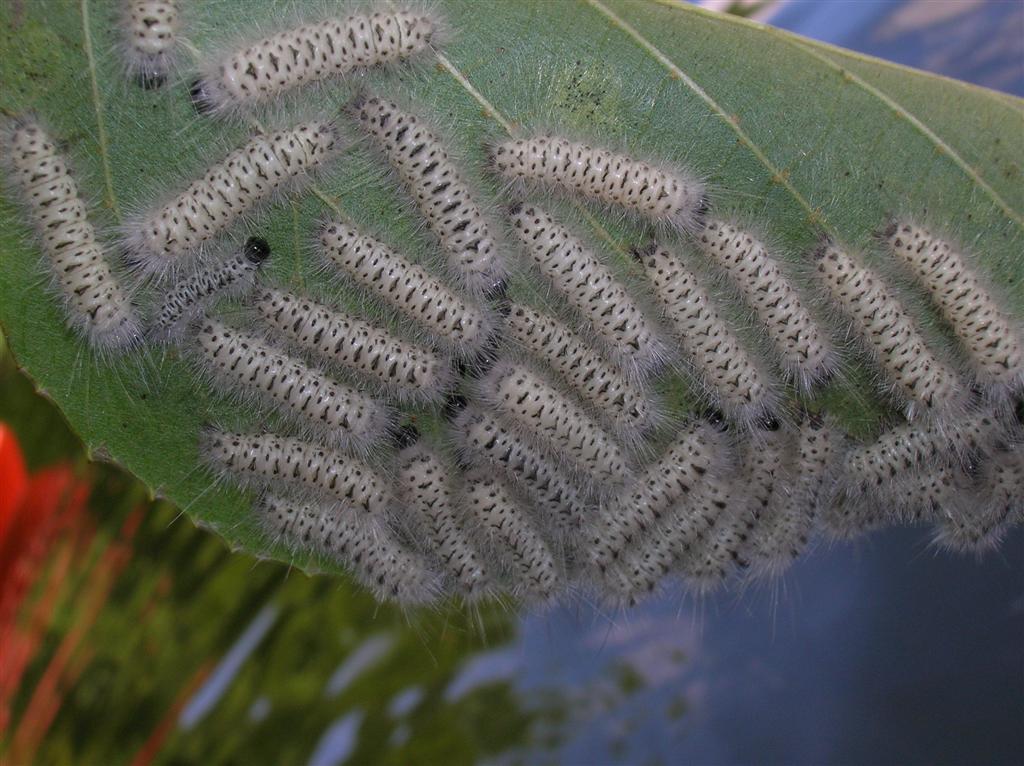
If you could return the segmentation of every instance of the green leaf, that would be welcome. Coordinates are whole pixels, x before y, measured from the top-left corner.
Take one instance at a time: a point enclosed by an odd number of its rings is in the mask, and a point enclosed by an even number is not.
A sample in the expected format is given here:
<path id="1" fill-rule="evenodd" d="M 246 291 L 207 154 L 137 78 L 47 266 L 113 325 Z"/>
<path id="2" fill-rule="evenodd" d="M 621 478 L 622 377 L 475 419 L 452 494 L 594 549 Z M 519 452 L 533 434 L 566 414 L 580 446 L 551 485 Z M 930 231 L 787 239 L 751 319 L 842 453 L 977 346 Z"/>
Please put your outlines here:
<path id="1" fill-rule="evenodd" d="M 400 94 L 450 132 L 468 167 L 482 167 L 482 142 L 519 125 L 551 124 L 668 159 L 683 158 L 713 186 L 715 203 L 762 225 L 793 254 L 806 253 L 823 231 L 854 245 L 865 245 L 890 211 L 917 213 L 952 229 L 976 251 L 987 272 L 1004 288 L 1018 314 L 1024 311 L 1022 270 L 1024 105 L 1020 100 L 835 49 L 737 18 L 711 14 L 689 6 L 609 0 L 573 3 L 550 0 L 481 3 L 452 0 L 440 5 L 453 33 L 440 58 L 415 67 L 333 83 L 305 99 L 307 107 L 330 113 L 362 86 Z M 117 2 L 7 2 L 0 7 L 0 109 L 9 116 L 33 111 L 62 139 L 99 224 L 113 230 L 129 211 L 142 208 L 245 139 L 247 125 L 198 119 L 187 102 L 187 76 L 158 91 L 144 91 L 125 81 L 114 54 Z M 212 478 L 197 465 L 197 433 L 205 421 L 246 422 L 246 411 L 211 396 L 174 352 L 108 363 L 98 359 L 64 328 L 61 313 L 47 288 L 38 250 L 18 206 L 6 195 L 0 203 L 0 321 L 17 361 L 62 410 L 94 454 L 112 457 L 238 547 L 284 558 L 282 550 L 270 550 L 255 530 L 244 494 L 211 486 Z M 258 219 L 252 228 L 267 237 L 275 251 L 269 275 L 273 282 L 301 288 L 318 284 L 306 246 L 317 221 L 330 214 L 325 199 L 401 248 L 421 256 L 428 250 L 416 217 L 365 146 L 356 142 L 318 186 Z M 237 3 L 190 2 L 188 40 L 200 52 L 218 44 L 218 33 L 273 21 L 276 3 L 266 0 Z M 848 376 L 820 396 L 854 433 L 868 433 L 886 413 L 870 387 L 870 371 L 854 359 Z M 643 232 L 628 224 L 587 215 L 584 226 L 629 270 L 624 253 Z M 477 170 L 483 196 L 498 200 L 497 186 Z M 681 407 L 688 399 L 680 381 L 664 383 Z M 928 323 L 935 319 L 917 293 L 913 304 Z M 583 208 L 562 207 L 578 217 Z"/>

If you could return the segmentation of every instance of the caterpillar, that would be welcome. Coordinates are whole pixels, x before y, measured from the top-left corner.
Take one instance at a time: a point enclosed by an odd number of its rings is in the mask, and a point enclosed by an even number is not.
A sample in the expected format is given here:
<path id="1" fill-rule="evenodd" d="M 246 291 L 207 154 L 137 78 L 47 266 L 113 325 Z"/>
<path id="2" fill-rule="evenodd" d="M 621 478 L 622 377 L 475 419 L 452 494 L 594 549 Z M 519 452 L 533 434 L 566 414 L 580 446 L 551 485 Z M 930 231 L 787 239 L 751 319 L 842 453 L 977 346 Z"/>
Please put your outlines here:
<path id="1" fill-rule="evenodd" d="M 608 351 L 619 362 L 636 371 L 649 371 L 660 365 L 666 352 L 655 327 L 609 269 L 563 226 L 540 208 L 533 206 L 520 206 L 512 210 L 512 224 L 530 258 L 554 287 L 589 323 L 606 344 Z"/>
<path id="2" fill-rule="evenodd" d="M 852 449 L 845 459 L 846 482 L 850 488 L 884 489 L 890 484 L 918 471 L 923 468 L 936 465 L 943 461 L 956 461 L 967 465 L 992 451 L 999 442 L 1011 437 L 1012 433 L 990 410 L 976 409 L 968 412 L 954 424 L 946 428 L 934 423 L 907 423 L 884 432 L 872 443 Z"/>
<path id="3" fill-rule="evenodd" d="M 325 121 L 312 121 L 263 136 L 258 136 L 214 166 L 166 205 L 153 209 L 131 220 L 125 228 L 125 246 L 130 264 L 148 275 L 162 276 L 186 263 L 186 258 L 210 240 L 228 229 L 241 217 L 251 212 L 285 184 L 299 179 L 323 165 L 333 155 L 339 139 L 335 126 Z"/>
<path id="4" fill-rule="evenodd" d="M 358 97 L 350 106 L 350 110 L 379 147 L 413 196 L 421 213 L 447 253 L 452 270 L 468 289 L 476 293 L 489 294 L 503 291 L 507 270 L 493 234 L 466 181 L 438 138 L 416 117 L 400 109 L 395 103 L 377 98 Z"/>
<path id="5" fill-rule="evenodd" d="M 552 136 L 502 141 L 490 149 L 490 164 L 496 172 L 509 182 L 531 182 L 577 194 L 587 199 L 623 209 L 647 220 L 668 225 L 678 230 L 690 230 L 696 227 L 707 206 L 704 186 L 683 169 L 663 170 L 621 154 Z"/>
<path id="6" fill-rule="evenodd" d="M 373 293 L 383 302 L 426 329 L 438 340 L 468 354 L 480 351 L 490 341 L 494 327 L 493 321 L 481 308 L 462 298 L 420 266 L 414 264 L 371 237 L 361 235 L 357 230 L 340 223 L 330 223 L 321 231 L 320 242 L 323 255 L 327 262 Z"/>
<path id="7" fill-rule="evenodd" d="M 298 501 L 268 494 L 262 497 L 255 510 L 265 529 L 273 536 L 281 538 L 292 548 L 315 551 L 332 559 L 349 569 L 360 584 L 369 589 L 379 601 L 391 600 L 404 605 L 419 605 L 434 601 L 440 591 L 436 576 L 426 568 L 424 562 L 404 547 L 381 525 L 350 513 L 336 503 Z"/>
<path id="8" fill-rule="evenodd" d="M 664 247 L 655 245 L 645 251 L 635 251 L 636 258 L 642 265 L 667 318 L 674 328 L 681 348 L 689 358 L 702 383 L 712 391 L 717 403 L 733 418 L 746 425 L 776 408 L 776 396 L 767 374 L 747 350 L 719 314 L 717 307 L 694 273 Z"/>
<path id="9" fill-rule="evenodd" d="M 1018 444 L 1013 448 L 995 455 L 985 466 L 983 485 L 988 488 L 987 494 L 989 503 L 994 507 L 996 512 L 1013 524 L 1024 524 L 1024 446 Z"/>
<path id="10" fill-rule="evenodd" d="M 525 493 L 544 519 L 556 529 L 562 538 L 571 539 L 577 534 L 588 510 L 586 498 L 558 468 L 534 446 L 523 439 L 492 416 L 474 407 L 462 410 L 452 421 L 451 434 L 465 463 L 474 464 L 484 461 L 501 468 Z"/>
<path id="11" fill-rule="evenodd" d="M 884 233 L 885 241 L 893 253 L 900 258 L 927 290 L 965 349 L 980 383 L 1013 393 L 1024 387 L 1024 349 L 1018 328 L 1013 327 L 999 305 L 985 288 L 962 252 L 922 227 L 912 222 L 892 222 Z"/>
<path id="12" fill-rule="evenodd" d="M 510 304 L 505 319 L 507 337 L 548 365 L 586 401 L 590 403 L 602 420 L 628 441 L 635 441 L 637 437 L 653 428 L 660 418 L 652 397 L 607 361 L 595 350 L 567 326 L 555 318 L 523 304 Z"/>
<path id="13" fill-rule="evenodd" d="M 202 432 L 199 451 L 211 467 L 244 483 L 260 486 L 275 486 L 283 482 L 310 495 L 333 498 L 355 513 L 371 515 L 383 519 L 394 504 L 393 495 L 386 480 L 366 464 L 353 456 L 298 438 L 271 433 L 251 434 L 232 432 L 212 428 Z"/>
<path id="14" fill-rule="evenodd" d="M 679 436 L 666 450 L 663 455 L 617 495 L 603 503 L 596 517 L 583 534 L 589 545 L 590 564 L 595 571 L 605 573 L 618 561 L 623 551 L 644 533 L 655 528 L 663 517 L 712 473 L 722 467 L 725 454 L 723 434 L 710 424 L 702 421 L 693 421 L 682 428 Z"/>
<path id="15" fill-rule="evenodd" d="M 200 269 L 170 288 L 149 324 L 148 333 L 151 339 L 165 342 L 179 337 L 188 324 L 206 309 L 215 298 L 247 291 L 253 284 L 257 273 L 271 253 L 268 243 L 262 238 L 250 237 L 239 253 L 223 261 Z"/>
<path id="16" fill-rule="evenodd" d="M 231 51 L 204 68 L 204 74 L 192 83 L 189 94 L 199 114 L 222 114 L 233 109 L 245 108 L 277 98 L 296 87 L 351 72 L 356 69 L 399 62 L 428 49 L 437 29 L 437 22 L 431 16 L 404 9 L 398 11 L 350 15 L 344 18 L 331 18 L 286 30 L 257 41 L 239 50 Z"/>
<path id="17" fill-rule="evenodd" d="M 815 415 L 805 415 L 799 426 L 794 450 L 785 467 L 788 481 L 785 491 L 776 493 L 770 513 L 765 514 L 761 523 L 755 526 L 756 534 L 751 535 L 753 544 L 750 562 L 753 571 L 777 577 L 807 549 L 819 513 L 831 503 L 833 498 L 833 478 L 841 444 L 839 433 L 822 417 Z"/>
<path id="18" fill-rule="evenodd" d="M 745 446 L 736 484 L 731 490 L 733 497 L 706 537 L 682 558 L 681 567 L 691 585 L 701 592 L 707 592 L 723 582 L 736 566 L 747 567 L 756 550 L 762 528 L 771 523 L 779 501 L 785 494 L 784 468 L 788 441 L 787 436 L 776 421 L 768 420 L 761 423 Z"/>
<path id="19" fill-rule="evenodd" d="M 178 42 L 177 37 L 182 25 L 181 14 L 178 0 L 126 0 L 123 7 L 122 30 L 122 53 L 128 73 L 143 88 L 149 89 L 161 87 L 166 81 L 175 59 Z"/>
<path id="20" fill-rule="evenodd" d="M 66 160 L 43 128 L 32 120 L 25 120 L 9 125 L 3 142 L 11 183 L 21 196 L 36 231 L 54 281 L 63 300 L 68 326 L 83 335 L 91 346 L 106 350 L 121 350 L 138 344 L 141 338 L 140 324 L 128 292 L 120 283 L 105 258 L 75 181 L 70 174 Z"/>
<path id="21" fill-rule="evenodd" d="M 966 489 L 966 477 L 954 466 L 940 466 L 921 475 L 914 476 L 905 484 L 899 486 L 901 491 L 897 495 L 893 507 L 894 516 L 901 521 L 940 520 L 954 520 L 973 515 L 973 509 L 969 507 L 969 501 Z"/>
<path id="22" fill-rule="evenodd" d="M 851 319 L 855 329 L 906 403 L 906 415 L 911 419 L 919 412 L 946 412 L 962 403 L 963 387 L 954 371 L 931 352 L 902 305 L 888 290 L 877 275 L 857 262 L 846 252 L 828 241 L 816 253 L 817 269 L 829 295 Z"/>
<path id="23" fill-rule="evenodd" d="M 415 527 L 422 530 L 424 545 L 429 547 L 453 580 L 459 593 L 469 599 L 479 598 L 493 587 L 489 568 L 463 528 L 458 506 L 459 500 L 453 487 L 453 478 L 443 458 L 435 451 L 421 445 L 412 445 L 403 450 L 398 457 L 399 468 L 396 481 L 398 499 L 402 502 L 405 512 L 416 519 Z"/>
<path id="24" fill-rule="evenodd" d="M 1024 450 L 1019 448 L 998 452 L 983 463 L 980 474 L 969 500 L 970 504 L 965 513 L 939 518 L 933 534 L 933 543 L 939 547 L 961 553 L 972 553 L 980 555 L 997 547 L 1011 525 L 1024 523 Z"/>
<path id="25" fill-rule="evenodd" d="M 828 379 L 835 365 L 833 350 L 826 334 L 802 303 L 799 294 L 765 244 L 752 235 L 725 221 L 711 219 L 696 238 L 701 250 L 723 269 L 748 303 L 754 310 L 781 358 L 785 370 L 805 391 Z"/>
<path id="26" fill-rule="evenodd" d="M 552 596 L 558 583 L 558 572 L 554 556 L 538 530 L 531 522 L 529 516 L 511 490 L 503 481 L 478 468 L 466 475 L 463 493 L 466 512 L 480 527 L 482 536 L 488 547 L 502 559 L 508 560 L 513 582 L 512 593 L 545 599 Z"/>
<path id="27" fill-rule="evenodd" d="M 626 481 L 630 470 L 627 459 L 614 440 L 577 405 L 537 374 L 522 365 L 511 362 L 503 362 L 498 364 L 481 384 L 484 399 L 498 412 L 548 448 L 551 452 L 564 458 L 579 472 L 593 479 L 602 487 L 611 487 Z"/>
<path id="28" fill-rule="evenodd" d="M 304 297 L 276 289 L 266 289 L 254 299 L 254 308 L 263 321 L 302 348 L 380 385 L 400 399 L 438 401 L 452 383 L 451 365 L 435 352 L 408 342 L 373 324 L 346 313 L 340 312 Z"/>
<path id="29" fill-rule="evenodd" d="M 298 422 L 310 426 L 325 438 L 342 446 L 364 448 L 381 438 L 391 418 L 389 409 L 369 396 L 329 379 L 319 371 L 281 352 L 258 338 L 230 328 L 217 320 L 206 319 L 197 333 L 196 344 L 200 360 L 213 376 L 234 390 L 257 395 Z"/>
<path id="30" fill-rule="evenodd" d="M 724 477 L 708 474 L 683 500 L 672 507 L 662 516 L 657 525 L 634 545 L 626 549 L 616 567 L 611 579 L 612 592 L 633 602 L 642 595 L 653 591 L 659 582 L 681 563 L 686 564 L 702 553 L 707 556 L 731 555 L 723 547 L 716 551 L 706 543 L 715 533 L 717 524 L 725 521 L 736 512 L 736 499 L 732 489 Z M 700 568 L 694 567 L 693 574 L 699 589 L 705 584 L 696 579 L 706 575 Z"/>

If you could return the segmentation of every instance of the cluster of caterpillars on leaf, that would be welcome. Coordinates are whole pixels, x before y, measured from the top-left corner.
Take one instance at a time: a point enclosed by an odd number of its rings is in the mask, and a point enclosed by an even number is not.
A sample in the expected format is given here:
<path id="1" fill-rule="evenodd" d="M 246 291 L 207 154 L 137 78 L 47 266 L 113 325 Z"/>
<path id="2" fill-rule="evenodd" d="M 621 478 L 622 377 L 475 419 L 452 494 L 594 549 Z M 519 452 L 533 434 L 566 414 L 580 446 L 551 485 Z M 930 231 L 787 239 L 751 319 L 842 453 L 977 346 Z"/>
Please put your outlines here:
<path id="1" fill-rule="evenodd" d="M 877 239 L 927 295 L 959 345 L 960 366 L 934 346 L 889 277 L 871 267 L 869 258 L 827 237 L 805 260 L 815 269 L 816 296 L 793 273 L 785 255 L 749 227 L 719 212 L 697 173 L 568 136 L 529 134 L 489 143 L 483 173 L 505 187 L 507 204 L 492 207 L 473 187 L 475 169 L 459 161 L 442 130 L 388 96 L 360 91 L 343 110 L 254 135 L 131 217 L 120 230 L 122 266 L 159 296 L 139 310 L 114 255 L 106 255 L 58 142 L 31 116 L 12 121 L 3 135 L 8 180 L 24 204 L 70 325 L 95 349 L 121 353 L 176 344 L 214 391 L 256 408 L 250 428 L 206 428 L 199 445 L 204 462 L 219 478 L 250 490 L 258 523 L 277 543 L 345 567 L 379 599 L 413 605 L 453 595 L 469 601 L 506 594 L 536 604 L 585 590 L 628 605 L 675 577 L 701 593 L 726 583 L 779 575 L 818 539 L 853 536 L 886 523 L 922 522 L 932 525 L 936 544 L 959 551 L 987 551 L 1024 518 L 1024 446 L 1019 398 L 1024 390 L 1024 338 L 969 252 L 909 219 L 883 225 Z M 315 83 L 427 55 L 438 42 L 439 18 L 410 8 L 311 20 L 212 55 L 201 63 L 188 91 L 198 114 L 230 120 L 303 93 Z M 296 195 L 309 178 L 335 163 L 349 135 L 365 137 L 445 258 L 439 267 L 424 264 L 363 226 L 333 216 L 311 235 L 322 276 L 359 297 L 342 305 L 324 290 L 275 281 L 263 273 L 271 248 L 259 235 L 232 249 L 223 243 L 263 209 Z M 903 419 L 864 444 L 849 439 L 815 398 L 841 370 L 840 338 L 852 338 Z M 122 52 L 129 75 L 149 89 L 182 68 L 183 1 L 137 0 L 124 3 Z M 634 219 L 648 234 L 617 257 L 594 245 L 557 207 L 565 201 Z M 674 412 L 658 392 L 666 380 L 688 386 L 695 408 Z M 516 278 L 532 280 L 534 291 L 516 289 Z M 242 309 L 218 310 L 228 298 Z"/>

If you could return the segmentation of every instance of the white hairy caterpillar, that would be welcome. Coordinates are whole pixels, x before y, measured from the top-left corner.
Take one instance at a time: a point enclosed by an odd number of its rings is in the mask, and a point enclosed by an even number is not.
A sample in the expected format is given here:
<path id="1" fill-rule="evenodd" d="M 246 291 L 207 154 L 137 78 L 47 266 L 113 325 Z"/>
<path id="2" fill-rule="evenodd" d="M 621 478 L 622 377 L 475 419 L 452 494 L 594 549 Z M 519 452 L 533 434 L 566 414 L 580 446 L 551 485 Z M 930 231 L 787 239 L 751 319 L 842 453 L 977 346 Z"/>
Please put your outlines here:
<path id="1" fill-rule="evenodd" d="M 505 318 L 505 326 L 510 339 L 545 363 L 565 380 L 583 399 L 591 404 L 595 412 L 620 435 L 631 441 L 652 428 L 659 421 L 659 413 L 651 396 L 607 361 L 579 336 L 558 319 L 523 304 L 512 304 Z"/>
<path id="2" fill-rule="evenodd" d="M 413 196 L 421 213 L 447 253 L 452 272 L 473 292 L 486 294 L 503 290 L 507 270 L 490 228 L 467 183 L 439 139 L 417 117 L 402 110 L 395 103 L 377 98 L 359 99 L 350 104 L 350 110 L 373 139 Z"/>
<path id="3" fill-rule="evenodd" d="M 82 334 L 91 346 L 103 349 L 123 349 L 140 341 L 140 326 L 128 292 L 119 282 L 96 239 L 94 227 L 88 220 L 86 206 L 68 169 L 67 162 L 43 128 L 33 121 L 20 121 L 7 128 L 3 143 L 10 182 L 22 197 L 48 263 L 49 270 L 63 300 L 68 326 Z"/>
<path id="4" fill-rule="evenodd" d="M 174 284 L 166 294 L 148 328 L 149 337 L 158 341 L 168 341 L 179 337 L 191 321 L 197 317 L 217 298 L 244 292 L 252 287 L 257 273 L 270 254 L 269 244 L 261 238 L 253 237 L 247 240 L 240 253 L 220 262 L 201 268 L 186 278 Z"/>
<path id="5" fill-rule="evenodd" d="M 966 256 L 951 245 L 917 224 L 910 222 L 894 222 L 884 232 L 885 241 L 894 254 L 901 259 L 930 294 L 943 315 L 960 340 L 970 360 L 974 373 L 983 385 L 1011 392 L 1020 390 L 1024 383 L 1024 344 L 1019 333 L 968 263 Z"/>
<path id="6" fill-rule="evenodd" d="M 749 514 L 740 503 L 732 502 L 723 507 L 717 520 L 709 530 L 693 544 L 684 548 L 679 567 L 680 571 L 685 575 L 688 585 L 699 594 L 706 594 L 724 583 L 737 568 L 746 566 L 744 555 L 748 542 Z"/>
<path id="7" fill-rule="evenodd" d="M 618 560 L 622 552 L 645 532 L 655 528 L 660 519 L 687 496 L 713 472 L 722 467 L 726 454 L 723 434 L 715 427 L 705 422 L 695 421 L 682 428 L 680 435 L 657 461 L 648 467 L 614 498 L 603 503 L 599 513 L 583 535 L 589 546 L 590 563 L 596 571 L 604 573 Z"/>
<path id="8" fill-rule="evenodd" d="M 321 502 L 305 503 L 268 494 L 261 498 L 255 510 L 263 526 L 272 536 L 281 538 L 291 548 L 317 552 L 330 558 L 346 567 L 360 584 L 372 591 L 378 601 L 392 600 L 403 605 L 419 605 L 433 601 L 439 592 L 436 576 L 428 570 L 422 560 L 404 547 L 384 527 L 364 517 L 349 513 L 337 504 Z"/>
<path id="9" fill-rule="evenodd" d="M 329 18 L 283 31 L 227 53 L 203 68 L 203 75 L 192 84 L 190 94 L 197 111 L 202 114 L 221 114 L 277 98 L 294 88 L 351 72 L 356 69 L 389 64 L 403 60 L 428 49 L 438 26 L 436 20 L 428 15 L 408 10 L 367 14 L 353 14 L 343 18 Z"/>
<path id="10" fill-rule="evenodd" d="M 178 39 L 182 24 L 179 0 L 123 0 L 121 50 L 128 74 L 146 89 L 157 88 L 165 83 L 176 59 Z"/>
<path id="11" fill-rule="evenodd" d="M 665 248 L 655 245 L 646 252 L 637 252 L 636 256 L 643 266 L 656 295 L 675 330 L 680 346 L 689 358 L 700 380 L 730 417 L 745 425 L 776 408 L 777 398 L 767 375 L 751 353 L 747 351 L 730 326 L 722 319 L 714 302 L 695 274 Z"/>
<path id="12" fill-rule="evenodd" d="M 567 460 L 576 470 L 594 480 L 601 486 L 614 487 L 628 480 L 630 469 L 627 458 L 612 438 L 577 405 L 540 376 L 522 365 L 511 362 L 498 363 L 480 385 L 483 399 L 497 411 L 555 454 Z"/>
<path id="13" fill-rule="evenodd" d="M 745 300 L 754 310 L 781 358 L 784 368 L 803 389 L 807 390 L 828 378 L 835 366 L 834 353 L 827 335 L 802 303 L 799 294 L 765 244 L 750 233 L 724 221 L 711 219 L 696 238 L 703 252 L 724 269 Z"/>
<path id="14" fill-rule="evenodd" d="M 416 517 L 416 527 L 425 532 L 424 547 L 428 546 L 454 582 L 458 592 L 468 599 L 475 599 L 487 593 L 492 586 L 489 568 L 462 527 L 459 516 L 458 501 L 452 486 L 453 478 L 443 458 L 435 451 L 419 444 L 403 450 L 398 456 L 397 493 L 406 514 Z"/>
<path id="15" fill-rule="evenodd" d="M 486 471 L 477 468 L 466 476 L 462 495 L 466 513 L 479 525 L 482 537 L 487 543 L 488 548 L 510 563 L 513 593 L 544 599 L 553 596 L 559 580 L 557 567 L 553 554 L 537 528 L 532 524 L 529 515 L 507 485 Z"/>
<path id="16" fill-rule="evenodd" d="M 353 511 L 383 518 L 395 503 L 387 481 L 365 463 L 350 455 L 298 438 L 270 433 L 250 434 L 210 429 L 202 434 L 200 448 L 201 456 L 215 469 L 243 483 L 275 488 L 282 482 L 311 495 L 334 498 Z"/>
<path id="17" fill-rule="evenodd" d="M 462 298 L 423 268 L 396 253 L 381 242 L 341 223 L 329 223 L 320 235 L 321 249 L 327 262 L 376 295 L 380 300 L 426 329 L 438 340 L 466 353 L 478 351 L 486 345 L 493 332 L 493 321 L 481 308 Z"/>
<path id="18" fill-rule="evenodd" d="M 908 475 L 918 473 L 921 469 L 952 461 L 967 465 L 991 452 L 1000 441 L 1009 438 L 1013 435 L 992 412 L 985 409 L 977 409 L 969 412 L 946 428 L 934 423 L 905 423 L 881 434 L 874 442 L 852 449 L 844 460 L 847 486 L 852 490 L 873 488 L 883 490 L 892 483 L 897 483 Z"/>
<path id="19" fill-rule="evenodd" d="M 564 539 L 572 539 L 578 532 L 588 510 L 586 501 L 582 494 L 555 465 L 535 447 L 490 415 L 474 408 L 466 408 L 452 422 L 451 434 L 458 444 L 462 459 L 468 463 L 478 463 L 482 460 L 501 468 L 527 495 L 540 516 L 553 526 Z"/>
<path id="20" fill-rule="evenodd" d="M 776 493 L 772 509 L 755 528 L 750 562 L 754 573 L 777 577 L 806 550 L 813 532 L 817 516 L 832 500 L 834 494 L 832 484 L 841 444 L 841 436 L 823 417 L 808 414 L 800 424 L 794 449 L 788 459 L 789 464 L 786 471 L 789 484 L 785 491 Z"/>
<path id="21" fill-rule="evenodd" d="M 751 557 L 755 555 L 765 527 L 769 524 L 785 491 L 784 468 L 788 438 L 777 422 L 769 420 L 760 424 L 756 437 L 746 443 L 738 473 L 739 480 L 732 489 L 733 500 L 701 544 L 683 558 L 681 568 L 697 591 L 706 592 L 723 582 L 737 565 L 745 567 L 749 565 Z"/>
<path id="22" fill-rule="evenodd" d="M 653 591 L 660 581 L 681 563 L 687 568 L 686 564 L 702 554 L 712 561 L 706 572 L 701 566 L 693 566 L 695 575 L 708 578 L 703 582 L 693 580 L 699 590 L 706 587 L 708 582 L 715 577 L 715 570 L 728 567 L 721 558 L 731 559 L 732 552 L 725 549 L 733 543 L 723 539 L 721 548 L 707 545 L 716 533 L 718 523 L 728 521 L 736 511 L 737 498 L 725 477 L 708 473 L 692 491 L 667 511 L 659 520 L 656 526 L 634 545 L 626 548 L 612 575 L 610 583 L 613 591 L 634 601 L 640 596 Z"/>
<path id="23" fill-rule="evenodd" d="M 953 522 L 968 516 L 972 513 L 969 503 L 966 478 L 957 468 L 943 464 L 909 476 L 903 481 L 893 486 L 885 495 L 889 519 L 898 523 L 905 523 L 922 521 Z"/>
<path id="24" fill-rule="evenodd" d="M 510 182 L 535 182 L 547 187 L 554 187 L 611 206 L 618 207 L 653 222 L 665 224 L 679 230 L 690 230 L 696 226 L 706 206 L 704 185 L 681 169 L 663 170 L 621 154 L 552 136 L 540 136 L 527 139 L 513 139 L 499 143 L 491 149 L 491 164 L 495 171 Z"/>
<path id="25" fill-rule="evenodd" d="M 855 329 L 906 403 L 906 413 L 909 419 L 922 409 L 926 412 L 947 411 L 963 402 L 964 388 L 954 371 L 932 353 L 902 305 L 882 282 L 878 275 L 858 263 L 848 253 L 829 242 L 816 252 L 817 268 L 823 283 L 832 299 L 852 321 Z"/>
<path id="26" fill-rule="evenodd" d="M 666 353 L 655 327 L 608 267 L 604 264 L 564 227 L 536 205 L 516 208 L 512 213 L 512 223 L 530 258 L 554 287 L 589 323 L 606 344 L 609 352 L 618 361 L 636 371 L 645 372 L 659 366 Z"/>
<path id="27" fill-rule="evenodd" d="M 1001 514 L 1009 523 L 1024 524 L 1024 445 L 1018 445 L 1011 449 L 997 454 L 984 466 L 982 485 L 987 488 L 987 499 L 997 513 Z"/>
<path id="28" fill-rule="evenodd" d="M 449 363 L 433 351 L 403 340 L 385 329 L 347 313 L 338 311 L 304 297 L 276 289 L 268 289 L 261 292 L 252 303 L 256 311 L 266 323 L 302 348 L 378 384 L 401 399 L 437 401 L 452 383 L 452 371 Z"/>
<path id="29" fill-rule="evenodd" d="M 327 121 L 311 121 L 263 136 L 258 136 L 214 166 L 166 205 L 153 209 L 131 221 L 125 228 L 125 245 L 130 262 L 145 273 L 160 276 L 179 267 L 208 241 L 227 230 L 241 217 L 251 212 L 285 184 L 296 181 L 322 166 L 333 154 L 339 139 L 335 127 Z"/>
<path id="30" fill-rule="evenodd" d="M 979 556 L 996 548 L 1012 525 L 1024 523 L 1024 450 L 1018 448 L 997 453 L 985 461 L 965 511 L 957 516 L 941 518 L 934 528 L 933 543 L 938 547 L 960 553 L 973 553 Z"/>
<path id="31" fill-rule="evenodd" d="M 272 406 L 301 424 L 311 427 L 325 439 L 344 447 L 366 448 L 381 437 L 392 417 L 389 408 L 363 393 L 328 378 L 323 373 L 280 351 L 258 338 L 228 327 L 218 320 L 205 319 L 197 333 L 196 344 L 200 361 L 214 377 L 237 392 L 255 394 Z"/>

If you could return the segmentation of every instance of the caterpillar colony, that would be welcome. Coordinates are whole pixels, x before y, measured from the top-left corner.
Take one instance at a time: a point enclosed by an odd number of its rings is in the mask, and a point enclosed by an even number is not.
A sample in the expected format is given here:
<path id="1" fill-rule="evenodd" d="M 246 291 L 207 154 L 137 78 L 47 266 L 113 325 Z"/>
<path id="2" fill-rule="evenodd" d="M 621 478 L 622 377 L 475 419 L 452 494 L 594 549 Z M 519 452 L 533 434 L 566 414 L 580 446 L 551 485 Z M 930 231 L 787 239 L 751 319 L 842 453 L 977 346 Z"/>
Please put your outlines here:
<path id="1" fill-rule="evenodd" d="M 704 184 L 699 170 L 620 146 L 510 123 L 510 137 L 464 150 L 434 125 L 450 117 L 424 98 L 408 111 L 393 76 L 442 46 L 441 17 L 398 2 L 331 17 L 304 15 L 277 29 L 240 30 L 240 42 L 206 42 L 189 24 L 205 7 L 185 0 L 125 0 L 116 42 L 125 70 L 150 92 L 125 91 L 157 108 L 184 108 L 249 122 L 195 119 L 205 131 L 249 133 L 178 180 L 161 178 L 167 198 L 126 199 L 123 222 L 114 203 L 91 219 L 85 199 L 102 191 L 71 171 L 71 156 L 93 151 L 90 139 L 52 133 L 27 113 L 6 119 L 0 138 L 6 178 L 74 338 L 108 364 L 112 355 L 186 357 L 200 377 L 199 413 L 225 399 L 237 404 L 229 426 L 203 428 L 198 451 L 215 482 L 239 487 L 252 502 L 251 517 L 268 542 L 298 558 L 347 570 L 378 599 L 416 606 L 454 595 L 469 603 L 509 593 L 537 606 L 580 591 L 619 605 L 632 604 L 674 578 L 696 593 L 780 574 L 820 539 L 851 538 L 886 524 L 928 524 L 937 547 L 979 554 L 996 548 L 1024 518 L 1023 337 L 1019 322 L 974 250 L 909 218 L 877 223 L 876 255 L 829 240 L 803 256 L 808 285 L 770 231 L 724 213 L 726 192 Z M 870 438 L 853 439 L 842 431 L 834 397 L 841 358 L 873 372 L 879 398 L 899 407 Z M 360 205 L 365 184 L 337 189 L 329 173 L 357 156 L 372 164 L 371 182 L 415 203 L 401 214 L 423 230 L 394 243 L 392 222 Z M 927 298 L 943 326 L 932 334 L 910 291 Z M 902 266 L 902 281 L 872 266 L 884 256 Z M 118 258 L 136 270 L 132 284 L 118 278 Z M 202 42 L 195 73 L 189 74 L 192 39 Z M 374 95 L 354 79 L 374 69 Z M 941 331 L 956 339 L 949 352 L 932 341 Z M 255 116 L 290 120 L 265 130 Z M 189 88 L 157 87 L 185 75 Z M 291 223 L 262 231 L 268 216 Z M 868 232 L 842 232 L 866 242 Z"/>

